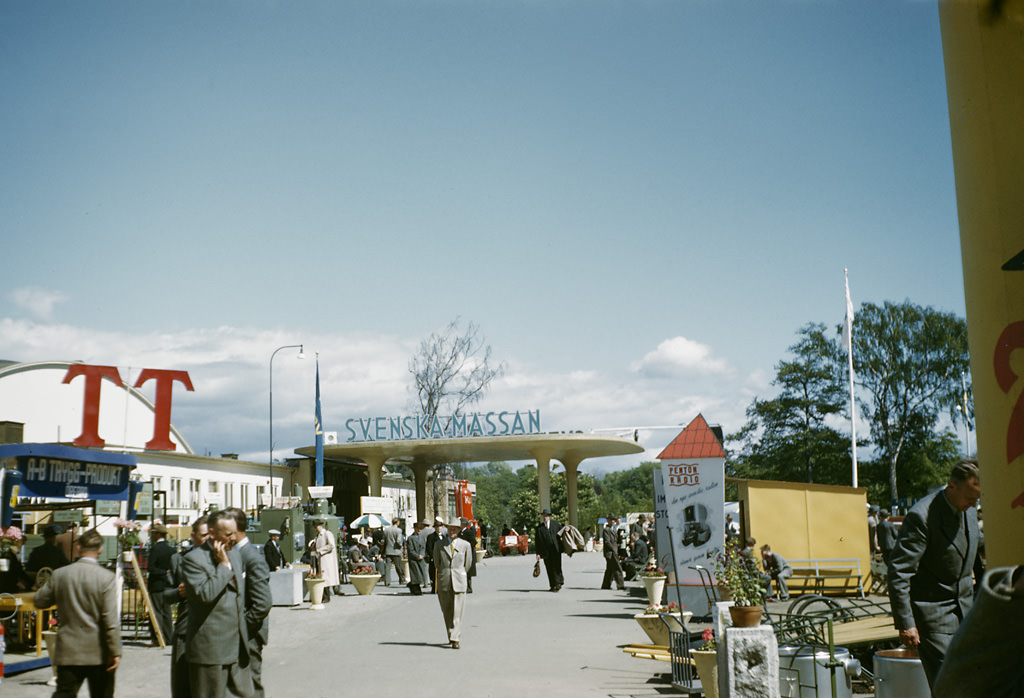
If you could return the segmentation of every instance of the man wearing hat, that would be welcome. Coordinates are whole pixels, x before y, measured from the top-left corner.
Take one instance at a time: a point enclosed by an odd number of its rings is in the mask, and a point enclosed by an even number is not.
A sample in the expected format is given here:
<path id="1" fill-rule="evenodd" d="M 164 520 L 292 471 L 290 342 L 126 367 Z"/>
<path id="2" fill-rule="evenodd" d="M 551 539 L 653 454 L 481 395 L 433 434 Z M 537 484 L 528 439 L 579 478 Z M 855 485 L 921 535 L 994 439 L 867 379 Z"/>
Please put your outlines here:
<path id="1" fill-rule="evenodd" d="M 270 529 L 268 532 L 269 538 L 268 542 L 264 545 L 263 551 L 268 567 L 271 572 L 276 571 L 290 566 L 285 560 L 279 543 L 280 535 L 280 531 L 276 529 Z"/>
<path id="2" fill-rule="evenodd" d="M 460 649 L 462 616 L 468 585 L 468 574 L 474 554 L 472 549 L 467 541 L 458 536 L 462 526 L 460 520 L 456 518 L 448 524 L 446 537 L 440 539 L 435 546 L 433 555 L 436 572 L 436 590 L 444 618 L 449 642 L 453 649 Z"/>
<path id="3" fill-rule="evenodd" d="M 427 583 L 428 565 L 426 558 L 426 539 L 420 532 L 429 525 L 426 521 L 413 523 L 414 531 L 406 540 L 406 548 L 409 565 L 410 577 L 408 587 L 413 595 L 422 595 L 422 586 Z"/>
<path id="4" fill-rule="evenodd" d="M 61 526 L 54 524 L 46 526 L 43 532 L 44 543 L 32 551 L 25 566 L 26 571 L 29 575 L 34 577 L 37 572 L 45 567 L 54 570 L 69 564 L 69 561 L 64 553 L 56 544 L 57 536 L 62 533 Z"/>
<path id="5" fill-rule="evenodd" d="M 535 546 L 538 561 L 543 558 L 549 584 L 549 590 L 553 592 L 559 591 L 564 582 L 561 563 L 561 542 L 558 533 L 561 528 L 560 524 L 551 518 L 551 511 L 546 508 L 541 511 L 541 521 L 535 529 Z"/>
<path id="6" fill-rule="evenodd" d="M 151 602 L 160 632 L 165 643 L 170 641 L 173 628 L 170 603 L 164 598 L 163 591 L 176 585 L 172 581 L 172 557 L 175 551 L 166 540 L 167 528 L 159 519 L 150 527 L 150 538 L 151 544 L 148 565 L 148 588 Z M 151 627 L 151 635 L 153 643 L 157 643 L 156 630 Z"/>
<path id="7" fill-rule="evenodd" d="M 444 521 L 440 516 L 436 516 L 434 522 L 432 531 L 427 535 L 426 542 L 426 556 L 428 563 L 428 574 L 431 587 L 429 593 L 436 593 L 436 570 L 434 560 L 434 550 L 438 541 L 446 535 L 446 529 Z"/>
<path id="8" fill-rule="evenodd" d="M 618 590 L 625 590 L 624 577 L 618 553 L 618 541 L 617 530 L 618 520 L 616 516 L 609 514 L 602 532 L 602 540 L 603 552 L 606 562 L 606 568 L 602 583 L 601 589 L 610 589 L 613 580 Z"/>

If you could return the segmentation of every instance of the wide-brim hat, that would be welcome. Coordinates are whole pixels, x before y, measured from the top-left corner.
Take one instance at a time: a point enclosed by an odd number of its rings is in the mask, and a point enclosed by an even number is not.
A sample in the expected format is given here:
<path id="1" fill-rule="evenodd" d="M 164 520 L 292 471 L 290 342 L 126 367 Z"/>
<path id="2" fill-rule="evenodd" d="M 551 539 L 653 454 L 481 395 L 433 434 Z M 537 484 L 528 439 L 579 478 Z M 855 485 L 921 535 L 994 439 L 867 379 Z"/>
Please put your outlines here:
<path id="1" fill-rule="evenodd" d="M 55 523 L 50 525 L 46 526 L 43 532 L 43 537 L 57 536 L 63 533 L 63 528 Z"/>
<path id="2" fill-rule="evenodd" d="M 454 527 L 458 528 L 462 528 L 462 521 L 458 518 L 454 518 L 446 525 L 450 528 Z"/>
<path id="3" fill-rule="evenodd" d="M 166 535 L 168 531 L 167 527 L 162 523 L 159 522 L 152 525 L 150 529 L 150 533 L 162 534 Z"/>
<path id="4" fill-rule="evenodd" d="M 446 525 L 445 520 L 440 516 L 436 516 L 434 520 L 434 525 Z"/>
<path id="5" fill-rule="evenodd" d="M 281 535 L 279 530 L 275 529 L 270 529 L 268 532 L 269 535 L 276 535 L 280 536 Z"/>
<path id="6" fill-rule="evenodd" d="M 541 515 L 546 515 L 550 516 L 551 512 L 549 508 L 545 508 L 540 511 Z"/>

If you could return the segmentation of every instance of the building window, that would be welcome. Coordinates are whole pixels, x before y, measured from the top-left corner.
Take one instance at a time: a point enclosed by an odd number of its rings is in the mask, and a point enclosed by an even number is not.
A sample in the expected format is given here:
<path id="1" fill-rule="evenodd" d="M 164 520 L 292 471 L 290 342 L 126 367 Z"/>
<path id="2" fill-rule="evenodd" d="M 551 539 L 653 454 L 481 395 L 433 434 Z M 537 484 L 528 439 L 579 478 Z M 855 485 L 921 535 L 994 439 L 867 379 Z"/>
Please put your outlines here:
<path id="1" fill-rule="evenodd" d="M 168 494 L 168 508 L 180 508 L 182 503 L 181 488 L 181 480 L 178 478 L 170 478 L 170 488 Z"/>
<path id="2" fill-rule="evenodd" d="M 248 510 L 249 502 L 249 490 L 250 486 L 245 483 L 240 483 L 240 508 L 244 511 Z"/>
<path id="3" fill-rule="evenodd" d="M 199 498 L 200 480 L 196 479 L 189 479 L 189 488 L 187 508 L 193 509 L 197 509 L 199 505 Z"/>
<path id="4" fill-rule="evenodd" d="M 262 485 L 256 485 L 256 493 L 257 505 L 266 504 L 264 500 L 265 495 L 266 491 L 266 487 Z"/>

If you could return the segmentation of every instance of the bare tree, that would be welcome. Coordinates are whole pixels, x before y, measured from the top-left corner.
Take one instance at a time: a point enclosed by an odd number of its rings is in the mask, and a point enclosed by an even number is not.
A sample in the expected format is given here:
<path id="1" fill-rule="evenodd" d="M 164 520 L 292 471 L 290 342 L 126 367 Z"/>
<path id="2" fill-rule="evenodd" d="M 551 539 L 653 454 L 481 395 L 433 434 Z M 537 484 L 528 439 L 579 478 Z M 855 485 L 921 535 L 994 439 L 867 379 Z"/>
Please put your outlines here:
<path id="1" fill-rule="evenodd" d="M 409 370 L 413 377 L 415 390 L 421 412 L 431 427 L 442 412 L 453 417 L 461 415 L 466 407 L 477 402 L 483 397 L 492 381 L 504 372 L 504 362 L 492 366 L 491 349 L 480 335 L 478 326 L 470 321 L 463 330 L 457 317 L 440 332 L 435 332 L 421 342 L 417 352 L 409 362 Z M 440 515 L 439 476 L 448 470 L 448 463 L 435 466 L 432 478 L 434 485 L 434 516 Z"/>

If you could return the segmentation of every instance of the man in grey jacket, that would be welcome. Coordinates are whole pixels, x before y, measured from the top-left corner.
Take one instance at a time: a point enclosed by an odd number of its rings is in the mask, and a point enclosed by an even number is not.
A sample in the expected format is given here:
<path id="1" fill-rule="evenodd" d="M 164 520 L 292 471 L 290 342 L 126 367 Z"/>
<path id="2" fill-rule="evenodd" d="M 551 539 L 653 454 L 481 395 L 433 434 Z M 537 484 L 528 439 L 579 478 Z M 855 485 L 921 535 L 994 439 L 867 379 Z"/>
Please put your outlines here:
<path id="1" fill-rule="evenodd" d="M 247 536 L 248 520 L 247 515 L 241 509 L 232 507 L 227 510 L 235 520 L 238 532 L 234 547 L 239 553 L 243 564 L 245 583 L 244 609 L 248 636 L 248 644 L 250 659 L 250 671 L 255 698 L 263 698 L 264 692 L 262 677 L 262 652 L 269 639 L 269 616 L 272 606 L 272 598 L 269 579 L 270 573 L 264 556 L 250 542 Z"/>
<path id="2" fill-rule="evenodd" d="M 56 605 L 61 622 L 58 628 L 54 656 L 57 678 L 56 696 L 76 696 L 83 682 L 88 682 L 91 698 L 109 698 L 114 695 L 115 675 L 122 654 L 117 603 L 117 588 L 114 574 L 98 564 L 98 556 L 103 547 L 103 538 L 94 528 L 81 535 L 76 544 L 80 557 L 75 563 L 57 569 L 47 583 L 36 593 L 34 601 L 37 608 L 45 608 Z"/>
<path id="3" fill-rule="evenodd" d="M 189 663 L 190 685 L 193 698 L 221 698 L 228 694 L 252 698 L 253 690 L 249 667 L 248 637 L 244 604 L 245 595 L 244 566 L 239 551 L 232 549 L 237 530 L 235 519 L 226 511 L 218 511 L 209 516 L 210 539 L 199 548 L 186 554 L 183 565 L 189 614 L 186 644 L 186 656 Z"/>
<path id="4" fill-rule="evenodd" d="M 385 586 L 390 586 L 390 567 L 395 566 L 400 585 L 406 585 L 402 556 L 405 537 L 403 531 L 399 526 L 400 518 L 392 518 L 391 526 L 385 530 L 383 555 L 385 561 L 383 579 Z"/>
<path id="5" fill-rule="evenodd" d="M 889 566 L 887 580 L 893 616 L 901 643 L 917 649 L 930 686 L 934 683 L 953 635 L 972 604 L 974 587 L 972 571 L 981 579 L 981 563 L 978 553 L 980 540 L 976 506 L 980 493 L 979 473 L 976 461 L 964 460 L 954 467 L 946 487 L 918 501 L 904 519 Z"/>

